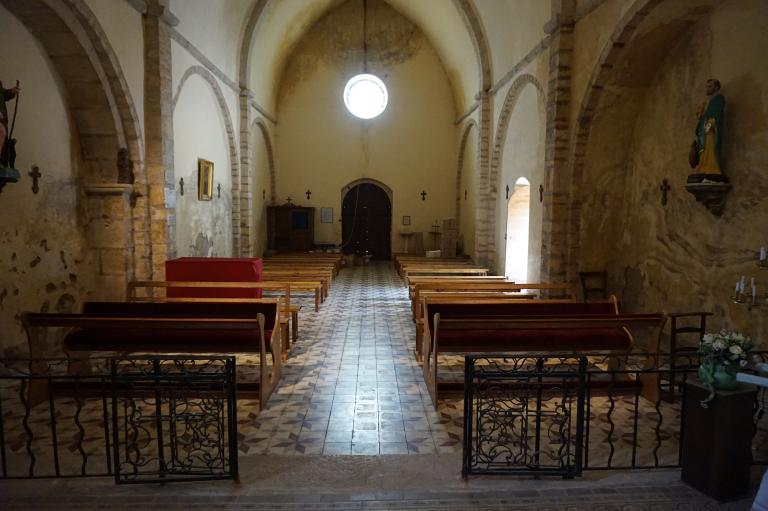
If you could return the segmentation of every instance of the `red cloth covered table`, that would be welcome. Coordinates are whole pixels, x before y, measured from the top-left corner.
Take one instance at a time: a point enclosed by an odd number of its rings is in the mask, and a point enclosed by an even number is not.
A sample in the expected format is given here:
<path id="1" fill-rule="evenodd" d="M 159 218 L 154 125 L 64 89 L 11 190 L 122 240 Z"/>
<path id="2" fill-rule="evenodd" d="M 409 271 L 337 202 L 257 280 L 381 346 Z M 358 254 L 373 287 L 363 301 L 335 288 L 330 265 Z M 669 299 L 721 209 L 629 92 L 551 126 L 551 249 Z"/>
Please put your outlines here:
<path id="1" fill-rule="evenodd" d="M 184 257 L 166 261 L 166 281 L 225 282 L 256 282 L 261 280 L 263 263 L 261 258 L 217 258 Z M 168 288 L 168 297 L 201 298 L 262 298 L 262 289 L 212 288 Z"/>

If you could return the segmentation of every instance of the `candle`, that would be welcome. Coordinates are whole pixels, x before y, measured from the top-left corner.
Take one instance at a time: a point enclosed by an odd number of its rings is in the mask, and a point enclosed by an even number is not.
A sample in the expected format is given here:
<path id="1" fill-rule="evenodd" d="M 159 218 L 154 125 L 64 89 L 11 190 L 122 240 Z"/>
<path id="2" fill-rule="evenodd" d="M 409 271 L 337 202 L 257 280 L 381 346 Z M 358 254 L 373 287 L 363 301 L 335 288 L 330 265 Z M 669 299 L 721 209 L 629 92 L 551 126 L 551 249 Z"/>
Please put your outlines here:
<path id="1" fill-rule="evenodd" d="M 751 279 L 751 285 L 753 301 L 755 299 L 757 294 L 756 289 L 755 279 L 753 276 Z"/>
<path id="2" fill-rule="evenodd" d="M 760 260 L 761 262 L 765 262 L 767 257 L 766 250 L 766 248 L 764 247 L 760 247 Z"/>
<path id="3" fill-rule="evenodd" d="M 743 274 L 739 282 L 739 292 L 744 293 L 745 285 L 745 277 Z"/>
<path id="4" fill-rule="evenodd" d="M 735 295 L 738 295 L 739 293 L 739 281 L 737 280 L 735 287 Z"/>

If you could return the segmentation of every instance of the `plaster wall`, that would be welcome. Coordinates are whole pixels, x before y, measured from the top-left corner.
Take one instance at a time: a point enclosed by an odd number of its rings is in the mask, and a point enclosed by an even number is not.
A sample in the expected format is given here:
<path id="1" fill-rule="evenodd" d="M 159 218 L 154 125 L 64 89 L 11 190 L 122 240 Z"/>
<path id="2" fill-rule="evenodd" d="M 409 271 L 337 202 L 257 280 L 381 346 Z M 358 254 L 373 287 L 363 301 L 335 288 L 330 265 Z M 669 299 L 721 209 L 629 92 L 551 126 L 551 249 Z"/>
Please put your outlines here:
<path id="1" fill-rule="evenodd" d="M 80 150 L 75 131 L 68 115 L 66 103 L 59 80 L 44 52 L 32 35 L 6 10 L 0 7 L 0 33 L 14 45 L 0 45 L 0 67 L 3 71 L 4 87 L 11 87 L 17 79 L 21 82 L 22 92 L 14 134 L 18 141 L 16 166 L 23 174 L 18 183 L 6 185 L 0 194 L 0 218 L 4 219 L 0 227 L 0 357 L 25 354 L 28 346 L 18 316 L 24 311 L 74 312 L 85 297 L 94 267 L 85 247 L 83 221 L 83 193 L 76 183 L 81 172 Z M 32 181 L 28 174 L 33 164 L 39 166 L 42 177 L 38 195 L 31 192 Z M 14 102 L 9 102 L 9 117 L 13 116 Z"/>
<path id="2" fill-rule="evenodd" d="M 172 60 L 172 83 L 174 98 L 178 95 L 181 82 L 185 74 L 190 67 L 203 65 L 199 61 L 184 48 L 175 41 L 171 40 Z M 239 97 L 238 93 L 217 77 L 211 74 L 221 90 L 231 117 L 236 129 L 239 107 Z M 205 55 L 214 62 L 217 62 L 216 58 L 216 54 L 212 55 Z"/>
<path id="3" fill-rule="evenodd" d="M 240 47 L 239 46 L 245 26 L 245 22 L 254 0 L 170 0 L 170 10 L 179 20 L 179 24 L 174 28 L 188 40 L 219 68 L 230 79 L 237 82 Z"/>
<path id="4" fill-rule="evenodd" d="M 340 209 L 343 187 L 356 179 L 367 178 L 379 180 L 393 190 L 393 251 L 403 249 L 397 235 L 404 215 L 411 216 L 410 230 L 427 233 L 434 221 L 453 217 L 455 209 L 455 179 L 459 134 L 453 122 L 457 115 L 450 83 L 440 60 L 421 31 L 383 2 L 369 2 L 368 50 L 370 71 L 379 75 L 388 87 L 389 103 L 384 113 L 373 120 L 361 120 L 352 116 L 343 105 L 342 92 L 348 78 L 362 71 L 362 28 L 359 2 L 350 2 L 339 7 L 320 20 L 305 36 L 288 62 L 281 82 L 276 133 L 277 202 L 281 204 L 290 196 L 295 204 L 317 207 L 315 237 L 317 242 L 341 243 Z M 334 223 L 319 224 L 319 207 L 334 207 Z M 311 200 L 307 200 L 303 192 L 312 190 Z M 421 201 L 421 190 L 427 191 L 427 200 Z"/>
<path id="5" fill-rule="evenodd" d="M 138 117 L 142 135 L 144 134 L 144 44 L 142 15 L 125 1 L 109 2 L 102 0 L 85 0 L 88 7 L 92 10 L 108 39 L 111 46 L 117 57 L 128 87 Z"/>
<path id="6" fill-rule="evenodd" d="M 551 7 L 550 2 L 535 0 L 519 0 L 512 2 L 508 0 L 483 0 L 474 2 L 483 24 L 491 51 L 491 65 L 494 84 L 504 77 L 514 65 L 521 61 L 533 48 L 539 44 L 546 35 L 542 29 L 551 16 Z"/>
<path id="7" fill-rule="evenodd" d="M 175 176 L 177 191 L 179 178 L 184 178 L 184 195 L 176 193 L 176 244 L 178 256 L 212 256 L 227 257 L 232 255 L 232 229 L 231 164 L 225 124 L 223 114 L 210 85 L 200 75 L 192 75 L 184 84 L 178 95 L 173 115 Z M 198 200 L 198 157 L 214 162 L 213 197 L 210 201 Z M 221 184 L 221 197 L 218 196 L 217 187 Z"/>
<path id="8" fill-rule="evenodd" d="M 528 84 L 522 90 L 510 118 L 502 156 L 500 177 L 497 185 L 498 195 L 496 203 L 496 251 L 495 268 L 499 274 L 504 271 L 506 255 L 506 243 L 508 199 L 506 191 L 509 186 L 509 199 L 514 194 L 516 181 L 522 176 L 530 182 L 530 201 L 528 219 L 529 223 L 528 262 L 528 282 L 535 282 L 539 280 L 541 253 L 543 206 L 539 199 L 538 186 L 544 183 L 544 131 L 545 127 L 543 105 L 534 86 Z M 515 233 L 520 230 L 514 227 Z"/>
<path id="9" fill-rule="evenodd" d="M 476 125 L 470 130 L 465 143 L 461 174 L 461 182 L 459 190 L 460 198 L 460 234 L 462 241 L 462 252 L 466 255 L 474 256 L 475 238 L 476 207 L 478 199 L 479 185 L 478 129 Z"/>
<path id="10" fill-rule="evenodd" d="M 255 257 L 261 257 L 267 248 L 267 218 L 266 207 L 270 201 L 270 172 L 268 148 L 264 134 L 255 123 L 251 130 L 251 145 L 253 149 L 252 162 L 253 179 L 252 183 L 253 197 L 253 212 L 254 216 L 253 227 L 254 251 Z"/>
<path id="11" fill-rule="evenodd" d="M 716 9 L 686 30 L 668 49 L 644 95 L 630 94 L 641 106 L 629 120 L 607 110 L 623 88 L 614 84 L 615 93 L 601 109 L 602 123 L 613 128 L 594 127 L 587 158 L 588 179 L 583 189 L 581 269 L 606 268 L 626 310 L 666 311 L 711 310 L 717 315 L 708 323 L 711 329 L 726 327 L 741 330 L 761 342 L 767 333 L 765 315 L 728 300 L 740 275 L 757 278 L 759 294 L 765 293 L 768 281 L 756 268 L 758 247 L 766 244 L 764 230 L 760 227 L 768 216 L 768 179 L 764 171 L 768 162 L 768 149 L 764 142 L 768 134 L 768 68 L 763 64 L 768 35 L 764 29 L 768 20 L 768 4 L 759 0 L 733 0 L 719 3 Z M 696 121 L 695 112 L 703 98 L 704 81 L 712 76 L 720 80 L 727 100 L 723 168 L 733 184 L 722 218 L 714 216 L 684 190 L 686 176 L 692 172 L 686 160 Z M 664 177 L 670 180 L 669 203 L 662 207 L 659 186 Z M 627 147 L 626 157 L 620 160 L 609 155 L 621 147 Z"/>

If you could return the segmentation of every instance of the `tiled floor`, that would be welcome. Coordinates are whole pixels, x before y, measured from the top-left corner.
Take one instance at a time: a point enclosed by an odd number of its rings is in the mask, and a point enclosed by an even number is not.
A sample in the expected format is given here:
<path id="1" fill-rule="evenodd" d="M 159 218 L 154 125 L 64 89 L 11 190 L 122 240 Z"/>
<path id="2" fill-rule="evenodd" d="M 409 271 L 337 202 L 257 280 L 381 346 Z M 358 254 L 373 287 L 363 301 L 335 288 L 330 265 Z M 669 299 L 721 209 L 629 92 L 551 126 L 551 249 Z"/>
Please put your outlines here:
<path id="1" fill-rule="evenodd" d="M 345 268 L 335 280 L 328 300 L 317 314 L 307 305 L 300 314 L 300 340 L 293 348 L 286 364 L 280 386 L 261 413 L 245 412 L 247 403 L 239 403 L 239 427 L 242 454 L 418 454 L 459 451 L 462 427 L 460 406 L 454 401 L 447 400 L 436 413 L 413 355 L 414 330 L 406 288 L 389 264 Z"/>

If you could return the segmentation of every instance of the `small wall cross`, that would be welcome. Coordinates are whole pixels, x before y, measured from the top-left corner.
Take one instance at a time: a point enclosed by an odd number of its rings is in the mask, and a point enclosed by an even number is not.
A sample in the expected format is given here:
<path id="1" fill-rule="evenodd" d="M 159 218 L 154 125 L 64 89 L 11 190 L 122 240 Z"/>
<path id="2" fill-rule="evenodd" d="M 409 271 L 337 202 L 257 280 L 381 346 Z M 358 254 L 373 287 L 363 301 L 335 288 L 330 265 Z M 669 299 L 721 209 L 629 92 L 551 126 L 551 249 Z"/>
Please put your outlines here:
<path id="1" fill-rule="evenodd" d="M 221 197 L 221 185 L 220 182 L 217 186 L 218 199 L 219 198 Z"/>
<path id="2" fill-rule="evenodd" d="M 310 200 L 312 192 L 308 189 L 305 193 L 308 201 L 309 200 Z"/>
<path id="3" fill-rule="evenodd" d="M 508 201 L 509 197 L 509 187 L 510 186 L 506 185 L 506 193 L 505 197 Z"/>
<path id="4" fill-rule="evenodd" d="M 666 178 L 662 180 L 662 183 L 659 188 L 662 193 L 662 195 L 661 202 L 662 206 L 666 206 L 667 202 L 667 193 L 671 188 L 668 183 L 668 181 Z"/>
<path id="5" fill-rule="evenodd" d="M 39 191 L 39 185 L 38 181 L 42 175 L 39 170 L 38 166 L 34 165 L 31 172 L 29 172 L 29 176 L 33 179 L 32 190 L 33 194 L 37 194 Z"/>
<path id="6" fill-rule="evenodd" d="M 543 202 L 543 193 L 544 189 L 543 185 L 540 184 L 539 188 L 540 202 Z"/>
<path id="7" fill-rule="evenodd" d="M 179 181 L 180 191 L 180 195 L 183 196 L 184 196 L 184 180 L 182 176 Z"/>
<path id="8" fill-rule="evenodd" d="M 426 191 L 422 191 L 420 195 L 421 195 L 422 199 L 423 202 L 424 200 L 425 202 L 427 193 Z"/>

